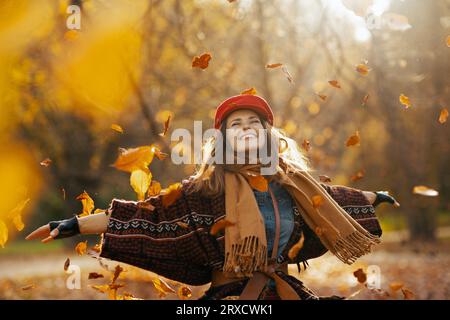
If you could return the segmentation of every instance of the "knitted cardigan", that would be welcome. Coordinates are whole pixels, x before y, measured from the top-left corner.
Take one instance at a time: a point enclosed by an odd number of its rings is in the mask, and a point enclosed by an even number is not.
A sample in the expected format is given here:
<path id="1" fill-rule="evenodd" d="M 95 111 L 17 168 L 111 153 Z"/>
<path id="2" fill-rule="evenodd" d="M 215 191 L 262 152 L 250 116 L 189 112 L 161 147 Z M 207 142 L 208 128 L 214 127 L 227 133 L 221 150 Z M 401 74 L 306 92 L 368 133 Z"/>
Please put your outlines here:
<path id="1" fill-rule="evenodd" d="M 110 216 L 108 227 L 103 236 L 100 256 L 132 265 L 151 271 L 170 279 L 191 285 L 203 285 L 211 282 L 211 274 L 214 269 L 221 270 L 224 260 L 224 230 L 213 236 L 209 231 L 213 224 L 220 220 L 225 218 L 225 198 L 224 194 L 211 197 L 202 196 L 199 192 L 186 193 L 192 183 L 188 180 L 183 180 L 180 197 L 172 204 L 165 208 L 162 204 L 162 196 L 154 196 L 144 200 L 156 208 L 152 210 L 138 205 L 138 202 L 118 199 L 113 199 L 107 212 Z M 286 262 L 296 264 L 321 256 L 327 251 L 313 231 L 309 228 L 300 215 L 299 208 L 294 207 L 294 229 L 287 244 L 278 259 L 279 263 Z M 321 184 L 340 206 L 344 209 L 367 230 L 375 235 L 381 236 L 381 229 L 375 214 L 374 208 L 360 190 L 342 186 L 330 186 Z M 302 231 L 305 237 L 303 247 L 293 260 L 288 257 L 289 249 L 299 241 Z"/>

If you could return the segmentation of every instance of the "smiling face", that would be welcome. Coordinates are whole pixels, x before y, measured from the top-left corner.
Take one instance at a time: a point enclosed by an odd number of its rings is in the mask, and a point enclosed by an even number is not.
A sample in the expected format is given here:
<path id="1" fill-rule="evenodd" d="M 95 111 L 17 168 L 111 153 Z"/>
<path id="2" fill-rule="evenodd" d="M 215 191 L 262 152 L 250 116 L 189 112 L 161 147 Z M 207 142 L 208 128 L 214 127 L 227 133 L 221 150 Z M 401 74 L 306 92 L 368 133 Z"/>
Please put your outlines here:
<path id="1" fill-rule="evenodd" d="M 261 148 L 265 143 L 265 135 L 259 140 L 259 134 L 262 134 L 264 127 L 257 113 L 249 109 L 241 109 L 233 112 L 226 118 L 226 128 L 227 130 L 226 135 L 227 141 L 235 152 L 242 152 L 255 150 Z"/>

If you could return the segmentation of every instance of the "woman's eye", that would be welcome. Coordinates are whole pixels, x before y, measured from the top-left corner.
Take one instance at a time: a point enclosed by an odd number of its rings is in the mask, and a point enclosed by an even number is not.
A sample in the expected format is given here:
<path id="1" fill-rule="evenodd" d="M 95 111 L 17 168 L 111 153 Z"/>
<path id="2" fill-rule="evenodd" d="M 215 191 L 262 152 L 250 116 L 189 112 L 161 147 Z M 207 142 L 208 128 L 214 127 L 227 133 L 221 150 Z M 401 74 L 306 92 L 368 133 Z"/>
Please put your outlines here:
<path id="1" fill-rule="evenodd" d="M 234 123 L 230 126 L 233 127 L 237 125 L 239 125 L 239 123 Z"/>

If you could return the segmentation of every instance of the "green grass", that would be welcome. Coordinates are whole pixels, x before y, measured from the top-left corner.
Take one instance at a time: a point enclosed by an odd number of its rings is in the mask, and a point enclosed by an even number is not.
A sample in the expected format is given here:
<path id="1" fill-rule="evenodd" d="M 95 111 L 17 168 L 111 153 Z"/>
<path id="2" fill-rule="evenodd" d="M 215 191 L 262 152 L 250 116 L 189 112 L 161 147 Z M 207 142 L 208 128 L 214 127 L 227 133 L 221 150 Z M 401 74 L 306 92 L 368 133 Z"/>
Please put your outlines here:
<path id="1" fill-rule="evenodd" d="M 400 215 L 397 213 L 392 213 L 386 212 L 382 216 L 378 216 L 382 229 L 387 232 L 392 231 L 396 231 L 403 230 L 407 229 L 407 217 L 404 215 Z M 437 217 L 437 226 L 439 227 L 450 226 L 450 211 L 439 211 Z"/>
<path id="2" fill-rule="evenodd" d="M 64 249 L 64 243 L 60 241 L 54 241 L 44 244 L 38 241 L 13 241 L 5 243 L 5 248 L 0 248 L 0 255 L 18 254 L 22 254 L 33 253 L 33 254 L 40 253 L 49 253 L 58 251 Z"/>

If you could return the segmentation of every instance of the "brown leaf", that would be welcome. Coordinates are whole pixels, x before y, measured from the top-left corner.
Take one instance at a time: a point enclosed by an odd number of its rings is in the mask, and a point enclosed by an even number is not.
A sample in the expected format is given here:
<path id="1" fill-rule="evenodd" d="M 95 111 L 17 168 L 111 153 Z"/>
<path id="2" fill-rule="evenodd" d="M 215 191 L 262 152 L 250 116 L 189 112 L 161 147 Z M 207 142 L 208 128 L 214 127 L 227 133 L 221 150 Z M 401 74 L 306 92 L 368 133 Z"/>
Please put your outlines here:
<path id="1" fill-rule="evenodd" d="M 30 285 L 23 286 L 21 289 L 25 291 L 30 290 L 35 288 L 35 284 L 28 284 Z"/>
<path id="2" fill-rule="evenodd" d="M 190 288 L 186 286 L 181 286 L 178 290 L 178 297 L 183 300 L 189 299 L 192 295 L 192 292 Z"/>
<path id="3" fill-rule="evenodd" d="M 445 124 L 447 121 L 449 116 L 449 112 L 448 109 L 445 108 L 441 110 L 439 118 L 439 123 L 441 124 Z"/>
<path id="4" fill-rule="evenodd" d="M 305 139 L 302 144 L 302 148 L 307 152 L 309 152 L 309 151 L 311 148 L 310 141 Z"/>
<path id="5" fill-rule="evenodd" d="M 360 138 L 359 131 L 356 131 L 355 134 L 348 138 L 346 145 L 347 147 L 359 145 L 360 143 Z"/>
<path id="6" fill-rule="evenodd" d="M 322 205 L 323 201 L 323 199 L 321 195 L 315 195 L 311 198 L 313 207 L 317 209 L 318 208 Z"/>
<path id="7" fill-rule="evenodd" d="M 89 273 L 88 279 L 94 279 L 103 278 L 105 277 L 101 274 L 94 272 L 90 272 L 92 273 Z"/>
<path id="8" fill-rule="evenodd" d="M 116 265 L 114 273 L 112 280 L 112 284 L 114 284 L 117 279 L 124 270 L 120 265 Z"/>
<path id="9" fill-rule="evenodd" d="M 101 252 L 101 244 L 99 243 L 97 244 L 90 249 L 93 251 L 99 253 Z"/>
<path id="10" fill-rule="evenodd" d="M 402 289 L 402 292 L 404 296 L 405 301 L 406 300 L 414 300 L 415 298 L 415 294 L 411 291 L 407 289 Z"/>
<path id="11" fill-rule="evenodd" d="M 214 236 L 215 235 L 220 231 L 225 228 L 231 226 L 235 225 L 236 224 L 225 219 L 222 219 L 213 224 L 213 225 L 210 230 L 210 234 Z"/>
<path id="12" fill-rule="evenodd" d="M 302 231 L 301 236 L 298 242 L 292 246 L 288 253 L 288 257 L 292 260 L 294 260 L 297 256 L 299 252 L 302 248 L 304 243 L 304 235 Z"/>
<path id="13" fill-rule="evenodd" d="M 327 82 L 332 86 L 336 88 L 341 89 L 341 86 L 337 80 L 332 80 Z"/>
<path id="14" fill-rule="evenodd" d="M 257 93 L 256 89 L 252 87 L 252 88 L 247 89 L 241 92 L 241 94 L 243 94 L 256 95 Z"/>
<path id="15" fill-rule="evenodd" d="M 195 56 L 192 61 L 192 65 L 193 69 L 195 67 L 200 68 L 204 70 L 205 69 L 209 66 L 209 62 L 212 58 L 211 54 L 209 53 L 203 53 L 203 54 L 199 56 Z"/>
<path id="16" fill-rule="evenodd" d="M 268 182 L 266 178 L 261 175 L 256 175 L 258 176 L 250 176 L 248 177 L 248 181 L 251 187 L 261 192 L 266 192 L 268 189 Z"/>
<path id="17" fill-rule="evenodd" d="M 331 178 L 325 175 L 320 175 L 319 178 L 321 182 L 325 182 L 325 183 L 333 181 L 331 179 Z"/>
<path id="18" fill-rule="evenodd" d="M 317 96 L 323 101 L 326 101 L 328 97 L 326 95 L 322 95 L 318 93 L 317 92 Z"/>
<path id="19" fill-rule="evenodd" d="M 365 175 L 365 171 L 363 170 L 361 170 L 359 171 L 353 175 L 351 177 L 351 181 L 355 182 L 362 179 Z"/>
<path id="20" fill-rule="evenodd" d="M 266 67 L 267 68 L 271 69 L 278 68 L 284 65 L 281 63 L 276 63 L 274 64 L 267 64 Z"/>
<path id="21" fill-rule="evenodd" d="M 363 269 L 360 268 L 354 272 L 353 275 L 357 278 L 358 282 L 363 284 L 364 283 L 367 281 L 367 276 Z"/>
<path id="22" fill-rule="evenodd" d="M 67 271 L 70 265 L 70 260 L 71 259 L 67 258 L 64 264 L 64 270 Z"/>
<path id="23" fill-rule="evenodd" d="M 148 201 L 139 201 L 138 204 L 138 208 L 139 208 L 143 209 L 152 211 L 156 208 Z"/>
<path id="24" fill-rule="evenodd" d="M 170 114 L 164 124 L 164 128 L 163 132 L 158 135 L 162 136 L 165 136 L 168 130 L 171 117 Z"/>
<path id="25" fill-rule="evenodd" d="M 318 227 L 316 227 L 314 231 L 316 235 L 320 237 L 324 233 L 325 229 Z"/>
<path id="26" fill-rule="evenodd" d="M 52 160 L 48 158 L 47 158 L 39 163 L 41 164 L 39 165 L 46 167 L 50 166 L 50 165 L 52 162 Z"/>
<path id="27" fill-rule="evenodd" d="M 162 203 L 165 208 L 166 208 L 172 204 L 182 195 L 182 191 L 181 187 L 182 187 L 181 183 L 174 183 L 167 188 L 161 191 L 162 197 Z"/>

